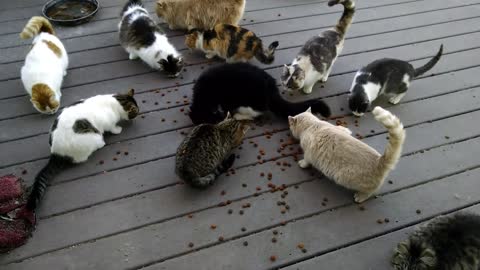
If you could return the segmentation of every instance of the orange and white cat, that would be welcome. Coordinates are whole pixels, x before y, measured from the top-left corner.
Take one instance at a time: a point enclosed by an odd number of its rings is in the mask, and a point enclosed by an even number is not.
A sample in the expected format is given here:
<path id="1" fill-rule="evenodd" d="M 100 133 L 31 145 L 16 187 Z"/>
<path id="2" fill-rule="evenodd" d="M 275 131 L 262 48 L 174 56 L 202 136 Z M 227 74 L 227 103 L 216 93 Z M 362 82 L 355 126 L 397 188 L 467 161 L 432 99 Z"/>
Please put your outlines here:
<path id="1" fill-rule="evenodd" d="M 23 39 L 34 38 L 31 49 L 26 57 L 24 65 L 21 70 L 21 80 L 26 90 L 31 97 L 31 101 L 35 109 L 41 113 L 48 114 L 52 114 L 56 113 L 60 106 L 61 92 L 61 87 L 63 78 L 66 74 L 68 66 L 68 55 L 61 41 L 55 35 L 54 29 L 48 20 L 43 17 L 37 16 L 31 18 L 19 36 Z"/>

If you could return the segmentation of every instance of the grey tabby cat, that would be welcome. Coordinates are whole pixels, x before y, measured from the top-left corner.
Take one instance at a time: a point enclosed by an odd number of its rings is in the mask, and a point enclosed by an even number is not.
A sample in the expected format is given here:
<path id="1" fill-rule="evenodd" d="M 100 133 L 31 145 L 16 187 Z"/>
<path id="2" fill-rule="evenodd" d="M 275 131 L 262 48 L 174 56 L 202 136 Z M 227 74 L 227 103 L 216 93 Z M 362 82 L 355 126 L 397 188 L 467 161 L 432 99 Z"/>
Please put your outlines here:
<path id="1" fill-rule="evenodd" d="M 303 89 L 303 92 L 307 94 L 311 93 L 313 86 L 317 81 L 326 82 L 331 71 L 333 65 L 343 48 L 346 33 L 352 22 L 355 11 L 355 4 L 353 0 L 330 0 L 327 5 L 332 6 L 341 3 L 344 7 L 344 11 L 336 26 L 329 30 L 322 32 L 320 35 L 313 37 L 305 43 L 300 52 L 290 66 L 285 65 L 281 77 L 282 85 L 288 90 L 298 90 Z"/>
<path id="2" fill-rule="evenodd" d="M 180 145 L 177 150 L 176 157 L 176 174 L 185 181 L 195 187 L 203 188 L 212 184 L 219 175 L 227 171 L 233 165 L 235 158 L 235 154 L 232 154 L 232 150 L 240 145 L 245 135 L 249 128 L 250 121 L 238 121 L 230 117 L 228 112 L 226 119 L 216 125 L 210 124 L 202 124 L 193 128 Z"/>
<path id="3" fill-rule="evenodd" d="M 470 213 L 460 213 L 453 216 L 441 216 L 435 219 L 415 232 L 405 241 L 400 243 L 397 247 L 391 262 L 394 270 L 480 270 L 480 216 Z"/>

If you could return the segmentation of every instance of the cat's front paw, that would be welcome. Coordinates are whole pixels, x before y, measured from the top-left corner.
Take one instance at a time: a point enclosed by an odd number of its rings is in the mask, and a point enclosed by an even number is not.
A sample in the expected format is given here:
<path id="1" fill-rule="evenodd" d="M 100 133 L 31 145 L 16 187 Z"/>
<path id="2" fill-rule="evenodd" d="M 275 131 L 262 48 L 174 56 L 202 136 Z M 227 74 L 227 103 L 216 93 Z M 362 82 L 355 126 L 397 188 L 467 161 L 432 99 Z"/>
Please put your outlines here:
<path id="1" fill-rule="evenodd" d="M 358 192 L 354 194 L 354 199 L 356 203 L 361 203 L 367 200 L 367 199 L 372 195 L 368 193 Z"/>
<path id="2" fill-rule="evenodd" d="M 122 127 L 118 126 L 116 126 L 111 129 L 111 133 L 116 134 L 120 134 L 122 131 Z"/>
<path id="3" fill-rule="evenodd" d="M 298 165 L 302 168 L 304 169 L 309 167 L 310 165 L 305 159 L 301 159 L 303 160 L 298 161 Z"/>
<path id="4" fill-rule="evenodd" d="M 132 53 L 129 54 L 129 59 L 132 60 L 138 59 L 138 56 L 136 54 Z"/>
<path id="5" fill-rule="evenodd" d="M 303 92 L 306 94 L 310 94 L 312 91 L 313 86 L 307 87 L 306 85 L 303 89 Z"/>
<path id="6" fill-rule="evenodd" d="M 204 56 L 208 59 L 212 59 L 215 55 L 216 54 L 212 54 L 208 53 Z"/>

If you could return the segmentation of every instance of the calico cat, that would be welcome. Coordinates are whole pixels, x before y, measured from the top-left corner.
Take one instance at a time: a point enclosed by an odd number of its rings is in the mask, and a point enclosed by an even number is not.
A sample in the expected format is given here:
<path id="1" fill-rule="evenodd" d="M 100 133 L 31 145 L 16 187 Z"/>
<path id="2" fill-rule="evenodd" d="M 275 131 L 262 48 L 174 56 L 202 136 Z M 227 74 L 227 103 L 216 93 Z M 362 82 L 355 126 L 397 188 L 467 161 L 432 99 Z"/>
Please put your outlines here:
<path id="1" fill-rule="evenodd" d="M 405 138 L 405 132 L 399 119 L 384 109 L 377 107 L 372 112 L 376 120 L 386 127 L 389 133 L 389 140 L 383 155 L 359 140 L 351 136 L 351 132 L 348 128 L 333 125 L 314 116 L 309 110 L 293 117 L 289 116 L 289 125 L 293 136 L 300 140 L 300 144 L 304 152 L 304 159 L 297 162 L 301 168 L 306 168 L 311 165 L 338 184 L 352 190 L 356 191 L 354 198 L 358 204 L 366 200 L 376 191 L 380 188 L 388 174 L 395 166 L 399 160 Z"/>
<path id="2" fill-rule="evenodd" d="M 213 67 L 202 73 L 195 83 L 193 90 L 193 99 L 190 109 L 190 117 L 195 124 L 206 123 L 216 123 L 224 119 L 226 111 L 232 113 L 237 120 L 252 120 L 266 112 L 270 111 L 279 116 L 286 119 L 288 115 L 294 115 L 306 110 L 310 106 L 314 113 L 319 113 L 326 117 L 330 116 L 330 109 L 322 100 L 318 99 L 295 103 L 284 100 L 279 91 L 275 79 L 259 67 L 246 63 L 235 63 L 233 64 L 224 64 Z"/>
<path id="3" fill-rule="evenodd" d="M 395 250 L 393 257 L 391 261 L 394 270 L 476 270 L 480 269 L 480 216 L 472 213 L 459 213 L 452 216 L 441 216 L 434 219 L 414 232 L 408 239 L 400 243 Z"/>
<path id="4" fill-rule="evenodd" d="M 84 100 L 64 109 L 54 122 L 51 129 L 49 142 L 51 154 L 47 165 L 39 172 L 35 178 L 34 184 L 26 205 L 28 210 L 35 211 L 46 190 L 47 184 L 53 176 L 69 165 L 85 162 L 92 153 L 105 145 L 103 136 L 104 132 L 110 132 L 114 134 L 119 134 L 123 129 L 116 124 L 122 120 L 129 120 L 134 118 L 139 114 L 139 109 L 134 97 L 134 92 L 132 88 L 127 94 L 103 95 L 98 95 Z"/>
<path id="5" fill-rule="evenodd" d="M 236 62 L 240 61 L 245 62 L 254 57 L 261 62 L 265 64 L 271 64 L 274 60 L 274 53 L 279 44 L 278 41 L 274 41 L 269 45 L 268 49 L 264 50 L 262 40 L 256 36 L 253 32 L 241 27 L 227 24 L 218 24 L 211 30 L 201 30 L 193 29 L 186 37 L 185 43 L 188 48 L 193 49 L 199 49 L 206 53 L 206 58 L 210 59 L 216 56 L 226 59 L 227 63 Z"/>
<path id="6" fill-rule="evenodd" d="M 148 12 L 143 6 L 141 0 L 129 0 L 124 7 L 122 11 L 122 18 L 119 24 L 119 32 L 120 42 L 122 46 L 129 54 L 129 59 L 134 59 L 139 58 L 154 69 L 163 71 L 170 77 L 177 77 L 180 73 L 184 65 L 183 59 L 178 51 L 174 47 L 160 28 L 149 16 Z"/>
<path id="7" fill-rule="evenodd" d="M 21 80 L 26 90 L 31 97 L 31 101 L 35 109 L 41 113 L 48 114 L 55 114 L 60 106 L 62 80 L 67 73 L 68 63 L 68 55 L 61 41 L 55 36 L 55 32 L 49 21 L 43 17 L 35 16 L 30 19 L 19 36 L 24 39 L 34 38 L 32 47 L 26 57 L 24 66 L 21 69 Z"/>
<path id="8" fill-rule="evenodd" d="M 350 90 L 349 99 L 349 107 L 353 114 L 357 116 L 361 116 L 367 111 L 371 104 L 378 96 L 383 95 L 390 97 L 389 102 L 396 105 L 405 95 L 413 79 L 423 74 L 433 68 L 440 59 L 443 51 L 443 46 L 442 44 L 437 54 L 425 65 L 416 69 L 409 63 L 401 60 L 386 58 L 377 60 L 360 69 L 355 76 Z"/>
<path id="9" fill-rule="evenodd" d="M 220 1 L 216 0 L 158 0 L 156 4 L 156 14 L 168 24 L 170 29 L 195 29 L 206 30 L 213 29 L 215 25 L 223 23 L 237 26 L 245 10 L 245 0 L 224 0 Z"/>
<path id="10" fill-rule="evenodd" d="M 298 90 L 303 89 L 303 93 L 310 94 L 314 85 L 317 81 L 326 82 L 331 71 L 333 65 L 344 46 L 345 35 L 352 22 L 355 11 L 355 4 L 353 0 L 330 0 L 327 5 L 332 6 L 340 3 L 345 7 L 342 16 L 334 28 L 323 32 L 319 35 L 308 40 L 290 66 L 285 65 L 281 77 L 282 85 L 288 90 Z"/>
<path id="11" fill-rule="evenodd" d="M 232 118 L 228 113 L 226 119 L 217 124 L 202 124 L 193 128 L 180 145 L 176 154 L 176 174 L 181 178 L 195 187 L 203 188 L 213 184 L 216 178 L 221 174 L 225 172 L 233 165 L 235 158 L 235 154 L 231 154 L 232 150 L 240 145 L 245 134 L 249 128 L 248 121 L 238 121 Z"/>

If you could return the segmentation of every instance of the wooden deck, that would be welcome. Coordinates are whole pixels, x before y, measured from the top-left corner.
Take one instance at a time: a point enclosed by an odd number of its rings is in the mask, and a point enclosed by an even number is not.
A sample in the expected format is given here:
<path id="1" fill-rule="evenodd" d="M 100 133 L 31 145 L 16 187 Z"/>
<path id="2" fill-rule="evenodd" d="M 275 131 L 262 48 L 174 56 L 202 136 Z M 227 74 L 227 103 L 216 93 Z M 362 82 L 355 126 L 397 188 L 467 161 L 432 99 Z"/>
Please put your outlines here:
<path id="1" fill-rule="evenodd" d="M 445 46 L 443 58 L 434 69 L 412 83 L 412 87 L 400 104 L 388 109 L 400 117 L 408 132 L 402 159 L 376 198 L 365 203 L 363 212 L 353 201 L 351 192 L 337 186 L 313 171 L 300 169 L 291 157 L 299 145 L 290 146 L 280 153 L 276 151 L 289 133 L 285 122 L 275 122 L 251 131 L 238 153 L 235 174 L 222 176 L 215 185 L 203 192 L 183 185 L 174 173 L 174 153 L 186 130 L 193 126 L 186 114 L 193 81 L 211 64 L 200 54 L 185 51 L 182 32 L 169 32 L 170 40 L 182 50 L 189 65 L 179 79 L 169 79 L 138 61 L 130 61 L 118 41 L 116 29 L 122 0 L 100 0 L 102 8 L 91 23 L 73 28 L 56 28 L 70 55 L 70 69 L 64 82 L 62 104 L 67 105 L 82 98 L 136 88 L 143 115 L 125 127 L 121 135 L 107 137 L 107 146 L 93 155 L 88 162 L 64 172 L 51 183 L 39 213 L 38 228 L 26 245 L 0 257 L 1 270 L 22 269 L 228 269 L 390 269 L 389 260 L 395 244 L 417 225 L 439 215 L 464 210 L 480 213 L 480 42 L 480 0 L 358 0 L 355 21 L 348 34 L 344 49 L 325 88 L 316 87 L 310 97 L 299 94 L 289 97 L 292 101 L 323 96 L 337 116 L 344 115 L 350 129 L 364 137 L 365 142 L 382 152 L 386 142 L 385 130 L 368 115 L 355 124 L 347 109 L 346 95 L 356 69 L 378 57 L 395 57 L 411 61 L 417 67 L 435 55 L 441 43 Z M 34 111 L 18 76 L 30 43 L 17 37 L 29 17 L 40 14 L 43 0 L 19 0 L 0 2 L 0 175 L 11 173 L 21 176 L 30 186 L 36 173 L 46 162 L 49 154 L 48 131 L 55 116 L 40 115 Z M 281 65 L 290 62 L 306 39 L 333 25 L 341 14 L 341 7 L 328 8 L 324 0 L 247 0 L 247 9 L 243 21 L 246 28 L 254 31 L 267 42 L 277 40 L 281 43 L 274 64 L 262 67 L 279 79 Z M 266 185 L 287 185 L 285 191 L 271 193 Z M 285 201 L 290 208 L 284 214 L 277 201 Z M 267 152 L 258 165 L 259 148 Z M 144 1 L 149 10 L 153 10 L 154 1 Z M 377 220 L 386 218 L 391 222 L 378 224 Z M 274 175 L 270 182 L 261 173 Z M 296 247 L 300 243 L 304 244 L 306 253 Z M 232 202 L 222 208 L 219 203 Z"/>

